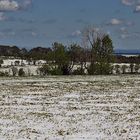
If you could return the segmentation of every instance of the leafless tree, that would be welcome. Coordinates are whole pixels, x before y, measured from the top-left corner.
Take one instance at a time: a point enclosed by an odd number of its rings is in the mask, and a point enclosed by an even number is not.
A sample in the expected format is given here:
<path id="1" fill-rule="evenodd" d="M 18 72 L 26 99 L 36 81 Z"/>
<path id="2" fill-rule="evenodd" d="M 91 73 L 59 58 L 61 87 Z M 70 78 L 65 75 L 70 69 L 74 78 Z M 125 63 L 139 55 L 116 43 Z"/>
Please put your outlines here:
<path id="1" fill-rule="evenodd" d="M 104 33 L 103 31 L 98 28 L 97 28 L 90 26 L 83 30 L 82 43 L 85 49 L 85 66 L 88 70 L 88 67 L 86 63 L 89 62 L 91 67 L 90 71 L 95 71 L 92 73 L 99 74 L 105 74 L 110 73 L 111 66 L 110 65 L 110 61 L 113 61 L 113 45 L 112 41 L 109 36 L 109 35 Z"/>

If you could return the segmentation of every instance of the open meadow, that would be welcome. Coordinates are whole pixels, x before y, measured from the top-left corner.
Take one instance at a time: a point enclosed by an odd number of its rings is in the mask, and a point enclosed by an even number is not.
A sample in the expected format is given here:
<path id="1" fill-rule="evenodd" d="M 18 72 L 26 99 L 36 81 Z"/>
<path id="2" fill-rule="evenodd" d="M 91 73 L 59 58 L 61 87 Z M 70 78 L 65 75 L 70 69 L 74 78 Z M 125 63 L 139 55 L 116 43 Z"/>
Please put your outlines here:
<path id="1" fill-rule="evenodd" d="M 0 140 L 70 140 L 140 140 L 140 75 L 121 75 L 119 76 L 64 76 L 40 78 L 31 77 L 29 78 L 0 78 Z"/>

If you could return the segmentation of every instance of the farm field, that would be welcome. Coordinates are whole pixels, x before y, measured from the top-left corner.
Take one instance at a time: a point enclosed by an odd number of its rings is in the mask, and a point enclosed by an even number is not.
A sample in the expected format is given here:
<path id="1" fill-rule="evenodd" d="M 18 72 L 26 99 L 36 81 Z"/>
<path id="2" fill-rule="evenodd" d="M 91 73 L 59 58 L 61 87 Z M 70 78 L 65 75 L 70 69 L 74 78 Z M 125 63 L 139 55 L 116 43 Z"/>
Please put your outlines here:
<path id="1" fill-rule="evenodd" d="M 67 76 L 39 78 L 0 78 L 0 140 L 70 140 L 140 140 L 140 75 L 121 75 L 119 76 Z"/>

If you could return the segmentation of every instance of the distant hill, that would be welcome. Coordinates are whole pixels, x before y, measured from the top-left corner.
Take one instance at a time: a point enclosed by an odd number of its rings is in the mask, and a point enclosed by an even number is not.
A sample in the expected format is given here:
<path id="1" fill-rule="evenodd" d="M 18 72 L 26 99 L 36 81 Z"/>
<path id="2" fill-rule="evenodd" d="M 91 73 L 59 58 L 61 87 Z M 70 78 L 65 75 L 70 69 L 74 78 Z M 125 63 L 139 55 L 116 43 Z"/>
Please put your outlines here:
<path id="1" fill-rule="evenodd" d="M 49 52 L 52 50 L 49 48 L 37 47 L 30 50 L 29 51 L 25 48 L 23 48 L 21 49 L 16 46 L 10 46 L 4 45 L 0 45 L 0 56 L 11 56 L 18 57 L 29 56 L 33 58 L 34 57 L 38 58 L 37 57 L 38 55 L 39 59 L 38 57 L 39 60 L 41 58 Z"/>
<path id="2" fill-rule="evenodd" d="M 134 50 L 136 49 L 130 50 L 126 50 L 120 49 L 116 49 L 114 54 L 119 55 L 125 54 L 128 55 L 140 55 L 140 50 Z"/>
<path id="3" fill-rule="evenodd" d="M 18 57 L 30 55 L 32 57 L 40 56 L 42 57 L 46 55 L 47 53 L 51 51 L 51 48 L 36 47 L 31 49 L 32 50 L 26 50 L 28 49 L 24 48 L 21 49 L 16 46 L 12 46 L 0 45 L 0 56 L 13 56 Z M 140 50 L 133 49 L 131 50 L 119 49 L 115 49 L 114 54 L 117 55 L 140 55 Z"/>
<path id="4" fill-rule="evenodd" d="M 12 46 L 0 45 L 0 56 L 19 56 L 20 55 L 20 51 L 22 51 L 16 46 Z"/>

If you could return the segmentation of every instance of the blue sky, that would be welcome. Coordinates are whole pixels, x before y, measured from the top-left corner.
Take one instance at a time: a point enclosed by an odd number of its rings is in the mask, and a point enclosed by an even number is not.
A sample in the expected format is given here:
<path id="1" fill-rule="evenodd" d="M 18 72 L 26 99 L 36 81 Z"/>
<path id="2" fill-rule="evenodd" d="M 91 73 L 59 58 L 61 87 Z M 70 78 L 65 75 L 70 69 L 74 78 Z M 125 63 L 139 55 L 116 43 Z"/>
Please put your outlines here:
<path id="1" fill-rule="evenodd" d="M 114 43 L 114 47 L 117 49 L 140 49 L 140 0 L 72 0 L 11 0 L 0 0 L 0 44 L 11 45 L 16 45 L 20 47 L 24 47 L 29 48 L 40 46 L 45 47 L 51 47 L 51 44 L 56 41 L 61 42 L 65 44 L 69 44 L 73 42 L 81 43 L 82 30 L 88 26 L 93 26 L 98 29 L 110 35 Z"/>

